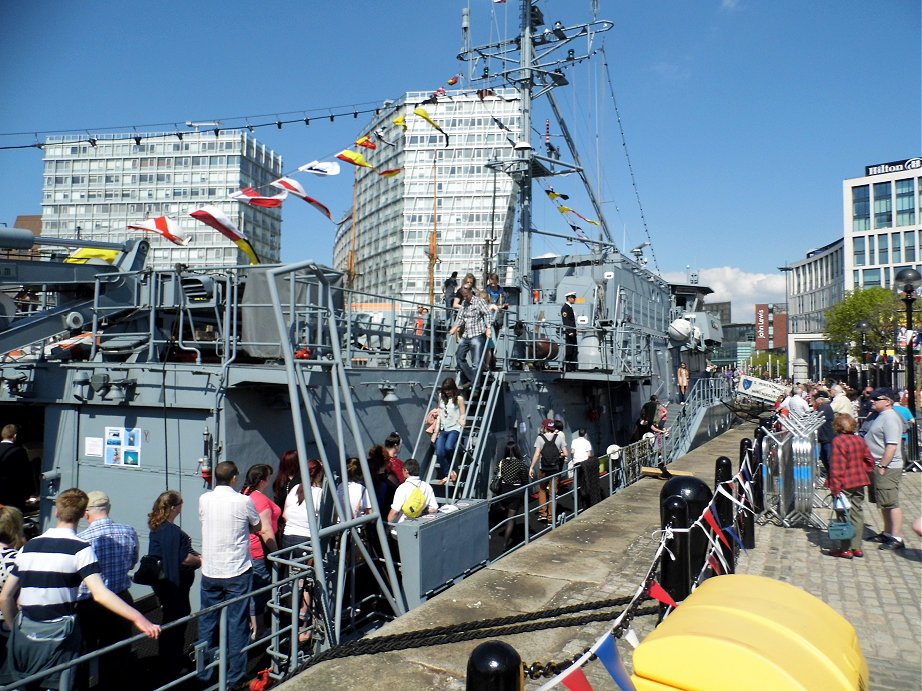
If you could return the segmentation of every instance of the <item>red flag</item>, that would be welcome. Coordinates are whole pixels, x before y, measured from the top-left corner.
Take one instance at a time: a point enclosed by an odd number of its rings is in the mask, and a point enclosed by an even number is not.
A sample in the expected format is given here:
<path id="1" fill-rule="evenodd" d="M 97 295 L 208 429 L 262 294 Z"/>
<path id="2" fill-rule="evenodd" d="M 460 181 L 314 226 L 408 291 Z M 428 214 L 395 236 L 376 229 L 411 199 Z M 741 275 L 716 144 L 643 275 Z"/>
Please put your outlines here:
<path id="1" fill-rule="evenodd" d="M 677 603 L 675 601 L 663 587 L 655 580 L 653 580 L 648 589 L 648 594 L 655 599 L 666 605 L 673 607 L 677 607 Z"/>
<path id="2" fill-rule="evenodd" d="M 156 233 L 161 235 L 172 243 L 182 246 L 187 246 L 192 240 L 192 236 L 181 231 L 175 221 L 164 216 L 161 216 L 146 220 L 138 224 L 134 225 L 129 224 L 127 228 L 132 229 Z"/>
<path id="3" fill-rule="evenodd" d="M 291 178 L 283 177 L 269 184 L 287 191 L 310 204 L 332 221 L 332 215 L 328 208 L 323 204 L 317 200 L 307 195 L 302 185 L 297 181 Z"/>
<path id="4" fill-rule="evenodd" d="M 205 206 L 198 210 L 191 212 L 190 216 L 208 225 L 233 241 L 248 257 L 252 264 L 260 264 L 260 259 L 246 237 L 226 215 L 219 209 L 213 206 Z"/>
<path id="5" fill-rule="evenodd" d="M 377 149 L 377 145 L 368 135 L 362 137 L 355 141 L 355 145 L 372 150 Z"/>
<path id="6" fill-rule="evenodd" d="M 731 547 L 730 543 L 723 532 L 709 507 L 708 509 L 704 511 L 704 516 L 705 520 L 721 541 L 725 544 L 727 548 Z"/>
<path id="7" fill-rule="evenodd" d="M 451 77 L 451 78 L 447 80 L 447 84 L 452 86 L 458 83 L 460 78 L 460 75 L 455 75 Z"/>
<path id="8" fill-rule="evenodd" d="M 562 684 L 572 691 L 593 691 L 593 688 L 586 677 L 581 667 L 577 667 L 569 674 L 561 679 Z"/>
<path id="9" fill-rule="evenodd" d="M 284 191 L 278 195 L 272 196 L 267 196 L 261 195 L 254 187 L 248 187 L 233 193 L 229 196 L 234 200 L 254 206 L 265 208 L 277 208 L 281 206 L 283 201 L 287 196 L 288 192 Z"/>
<path id="10" fill-rule="evenodd" d="M 394 169 L 390 169 L 380 172 L 378 176 L 385 177 L 393 177 L 401 173 L 403 169 L 398 168 Z"/>
<path id="11" fill-rule="evenodd" d="M 723 571 L 717 559 L 714 554 L 710 554 L 707 560 L 709 565 L 716 575 L 722 575 Z"/>

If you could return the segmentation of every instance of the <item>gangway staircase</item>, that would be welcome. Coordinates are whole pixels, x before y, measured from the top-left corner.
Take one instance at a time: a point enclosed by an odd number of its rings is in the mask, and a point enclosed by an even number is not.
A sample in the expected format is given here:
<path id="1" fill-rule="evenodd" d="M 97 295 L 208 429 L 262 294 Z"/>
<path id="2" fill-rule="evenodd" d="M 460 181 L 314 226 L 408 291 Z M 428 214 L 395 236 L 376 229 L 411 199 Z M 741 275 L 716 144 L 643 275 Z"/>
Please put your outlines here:
<path id="1" fill-rule="evenodd" d="M 438 463 L 434 457 L 425 472 L 424 480 L 437 489 L 443 485 L 446 503 L 450 503 L 473 496 L 482 476 L 484 451 L 487 446 L 484 441 L 489 432 L 504 380 L 504 371 L 487 371 L 483 366 L 486 353 L 484 349 L 471 390 L 476 393 L 466 403 L 465 425 L 460 435 L 451 459 L 448 477 L 442 483 L 437 476 Z M 452 343 L 443 358 L 438 376 L 432 390 L 426 410 L 430 410 L 438 405 L 440 385 L 444 379 L 443 372 L 454 364 L 456 345 Z M 413 449 L 414 457 L 420 458 L 427 442 L 425 415 Z"/>

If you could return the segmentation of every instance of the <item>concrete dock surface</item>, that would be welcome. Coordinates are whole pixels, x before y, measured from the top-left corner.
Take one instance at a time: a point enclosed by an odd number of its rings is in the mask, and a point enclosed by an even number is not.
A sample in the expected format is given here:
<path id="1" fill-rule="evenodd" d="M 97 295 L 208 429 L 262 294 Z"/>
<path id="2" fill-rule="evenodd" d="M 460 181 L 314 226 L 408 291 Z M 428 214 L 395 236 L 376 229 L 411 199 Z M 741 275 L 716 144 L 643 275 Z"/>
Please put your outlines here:
<path id="1" fill-rule="evenodd" d="M 378 637 L 473 621 L 548 610 L 571 605 L 632 595 L 646 574 L 658 545 L 660 479 L 646 478 L 595 506 L 547 535 L 487 567 L 368 637 Z M 882 552 L 869 542 L 863 559 L 844 560 L 821 555 L 821 547 L 829 545 L 824 531 L 803 527 L 785 528 L 767 523 L 756 527 L 756 548 L 741 554 L 737 572 L 771 577 L 799 586 L 829 604 L 854 625 L 870 668 L 870 689 L 885 691 L 922 689 L 922 613 L 919 606 L 922 581 L 920 539 L 913 534 L 906 536 L 907 550 Z M 469 654 L 483 639 L 330 660 L 317 664 L 279 687 L 285 691 L 328 689 L 369 691 L 397 687 L 420 689 L 464 689 Z M 525 663 L 566 660 L 580 654 L 610 627 L 610 621 L 508 635 L 502 638 L 517 650 Z M 715 458 L 726 455 L 737 468 L 740 440 L 753 435 L 755 427 L 746 423 L 696 449 L 669 467 L 689 471 L 713 486 Z M 922 473 L 906 473 L 901 484 L 901 500 L 906 517 L 906 530 L 922 509 Z M 601 663 L 593 660 L 582 669 L 595 689 L 615 688 Z M 633 627 L 641 641 L 655 627 L 656 616 L 635 618 Z M 865 522 L 877 533 L 882 524 L 877 507 L 865 504 Z M 620 639 L 617 647 L 630 670 L 632 648 Z M 526 688 L 535 689 L 548 679 L 526 680 Z"/>

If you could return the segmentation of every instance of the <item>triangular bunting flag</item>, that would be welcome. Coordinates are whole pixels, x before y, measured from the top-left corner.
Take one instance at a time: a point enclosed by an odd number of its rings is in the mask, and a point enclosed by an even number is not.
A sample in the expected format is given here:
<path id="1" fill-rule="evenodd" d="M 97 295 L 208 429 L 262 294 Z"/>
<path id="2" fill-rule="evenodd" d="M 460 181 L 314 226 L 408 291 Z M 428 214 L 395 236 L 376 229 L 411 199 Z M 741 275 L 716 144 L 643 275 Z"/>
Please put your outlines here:
<path id="1" fill-rule="evenodd" d="M 277 195 L 271 196 L 267 196 L 261 195 L 254 187 L 248 187 L 230 194 L 230 198 L 236 201 L 263 208 L 279 208 L 282 204 L 283 200 L 287 198 L 288 192 L 285 190 Z"/>
<path id="2" fill-rule="evenodd" d="M 566 676 L 561 679 L 563 685 L 572 691 L 593 691 L 592 687 L 585 675 L 583 671 L 580 667 L 577 667 Z"/>
<path id="3" fill-rule="evenodd" d="M 405 115 L 402 115 L 392 120 L 392 123 L 400 127 L 405 131 L 408 129 L 405 119 Z"/>
<path id="4" fill-rule="evenodd" d="M 672 607 L 677 607 L 677 604 L 670 594 L 654 579 L 651 583 L 648 589 L 648 592 L 650 596 L 662 603 Z"/>
<path id="5" fill-rule="evenodd" d="M 140 230 L 159 234 L 171 242 L 181 246 L 187 246 L 192 240 L 192 235 L 182 232 L 175 221 L 164 216 L 149 219 L 137 224 L 126 226 L 130 229 Z"/>
<path id="6" fill-rule="evenodd" d="M 732 547 L 720 527 L 715 514 L 716 509 L 712 503 L 704 512 L 703 516 L 705 520 L 720 540 L 725 544 L 727 548 Z"/>
<path id="7" fill-rule="evenodd" d="M 714 554 L 708 556 L 707 561 L 709 565 L 714 572 L 717 576 L 723 575 L 723 571 Z"/>
<path id="8" fill-rule="evenodd" d="M 422 118 L 445 137 L 445 146 L 449 147 L 449 137 L 445 131 L 434 121 L 426 110 L 421 107 L 414 108 L 414 114 Z"/>
<path id="9" fill-rule="evenodd" d="M 617 649 L 615 639 L 613 635 L 609 634 L 595 652 L 618 687 L 622 691 L 637 691 L 634 686 Z"/>
<path id="10" fill-rule="evenodd" d="M 390 169 L 377 173 L 382 177 L 393 177 L 400 174 L 403 170 L 399 168 L 394 169 Z"/>
<path id="11" fill-rule="evenodd" d="M 352 151 L 347 149 L 342 151 L 336 155 L 336 158 L 357 166 L 373 169 L 374 168 L 365 158 L 361 153 Z"/>

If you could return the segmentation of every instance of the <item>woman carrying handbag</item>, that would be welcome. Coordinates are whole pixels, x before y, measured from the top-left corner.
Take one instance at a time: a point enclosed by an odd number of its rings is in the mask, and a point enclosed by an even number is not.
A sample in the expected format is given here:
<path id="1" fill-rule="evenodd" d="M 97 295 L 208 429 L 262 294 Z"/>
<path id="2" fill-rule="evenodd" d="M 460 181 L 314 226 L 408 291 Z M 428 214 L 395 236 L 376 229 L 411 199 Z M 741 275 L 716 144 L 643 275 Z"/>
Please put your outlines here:
<path id="1" fill-rule="evenodd" d="M 841 503 L 840 497 L 847 498 L 848 504 L 847 514 L 849 523 L 854 530 L 849 540 L 842 540 L 825 552 L 829 556 L 848 559 L 865 556 L 861 548 L 864 525 L 862 504 L 864 496 L 864 487 L 870 485 L 870 475 L 874 467 L 874 460 L 863 438 L 855 434 L 858 422 L 851 416 L 844 414 L 836 414 L 833 423 L 833 429 L 836 434 L 832 442 L 829 476 L 826 485 L 835 499 Z"/>

